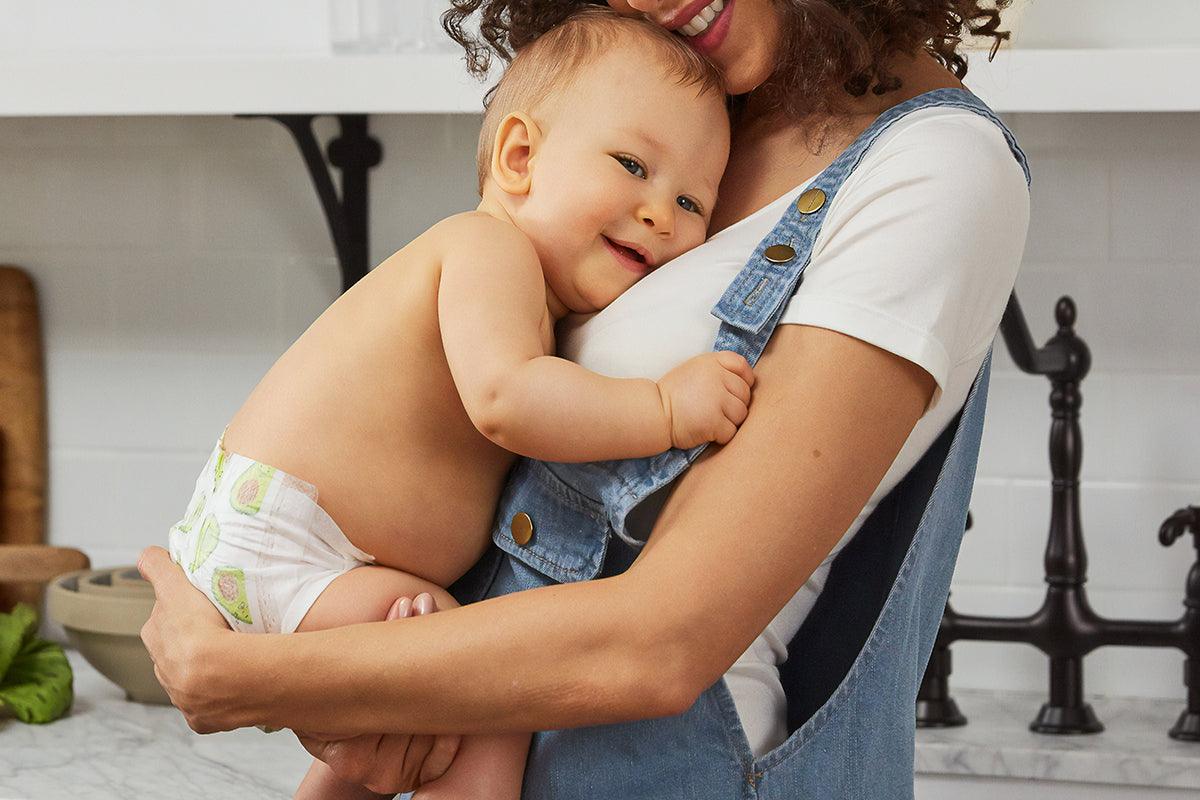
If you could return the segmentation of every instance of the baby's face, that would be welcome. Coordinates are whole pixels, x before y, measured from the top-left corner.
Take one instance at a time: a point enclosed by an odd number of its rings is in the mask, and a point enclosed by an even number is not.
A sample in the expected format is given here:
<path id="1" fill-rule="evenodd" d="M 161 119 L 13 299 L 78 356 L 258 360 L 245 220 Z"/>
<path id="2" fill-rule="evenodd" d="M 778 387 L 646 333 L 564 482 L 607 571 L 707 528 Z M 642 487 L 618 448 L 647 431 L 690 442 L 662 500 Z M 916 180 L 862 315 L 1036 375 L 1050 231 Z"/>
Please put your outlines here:
<path id="1" fill-rule="evenodd" d="M 712 90 L 701 95 L 697 86 L 677 86 L 654 57 L 642 54 L 629 46 L 616 49 L 585 69 L 585 73 L 555 101 L 548 102 L 538 120 L 545 135 L 531 162 L 532 186 L 517 215 L 519 227 L 533 240 L 552 290 L 572 311 L 586 313 L 605 307 L 649 271 L 703 242 L 729 150 L 729 125 L 722 95 Z"/>

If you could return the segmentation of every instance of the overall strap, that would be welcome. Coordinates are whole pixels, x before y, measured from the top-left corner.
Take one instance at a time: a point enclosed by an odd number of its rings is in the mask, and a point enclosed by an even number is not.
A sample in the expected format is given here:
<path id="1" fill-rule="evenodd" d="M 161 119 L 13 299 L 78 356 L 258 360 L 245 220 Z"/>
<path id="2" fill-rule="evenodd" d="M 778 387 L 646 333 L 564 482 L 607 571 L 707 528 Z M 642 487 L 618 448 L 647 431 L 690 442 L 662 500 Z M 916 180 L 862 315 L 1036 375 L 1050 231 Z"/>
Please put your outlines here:
<path id="1" fill-rule="evenodd" d="M 761 354 L 789 298 L 798 287 L 833 199 L 875 141 L 895 123 L 912 113 L 930 107 L 953 107 L 972 111 L 993 121 L 1002 131 L 1028 182 L 1030 176 L 1026 158 L 1009 129 L 982 101 L 965 89 L 945 88 L 925 93 L 892 107 L 881 115 L 831 164 L 811 181 L 810 185 L 788 209 L 776 227 L 760 242 L 746 266 L 729 286 L 711 312 L 723 322 L 713 348 L 738 351 L 754 365 Z"/>

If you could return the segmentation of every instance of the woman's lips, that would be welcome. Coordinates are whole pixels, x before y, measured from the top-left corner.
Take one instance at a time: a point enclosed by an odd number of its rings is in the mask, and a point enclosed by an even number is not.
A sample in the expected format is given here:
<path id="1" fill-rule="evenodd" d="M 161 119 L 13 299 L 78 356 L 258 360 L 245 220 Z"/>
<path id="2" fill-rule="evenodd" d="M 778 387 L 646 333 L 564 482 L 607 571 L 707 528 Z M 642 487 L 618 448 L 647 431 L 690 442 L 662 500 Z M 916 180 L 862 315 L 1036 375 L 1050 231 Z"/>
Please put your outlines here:
<path id="1" fill-rule="evenodd" d="M 720 46 L 727 34 L 730 26 L 731 15 L 735 0 L 726 0 L 725 6 L 712 21 L 704 32 L 694 37 L 683 36 L 684 41 L 703 54 L 710 55 Z"/>
<path id="2" fill-rule="evenodd" d="M 678 10 L 671 16 L 664 20 L 658 20 L 659 24 L 673 31 L 685 25 L 704 9 L 714 1 L 712 0 L 695 0 L 692 3 Z"/>
<path id="3" fill-rule="evenodd" d="M 605 236 L 602 236 L 605 246 L 614 256 L 621 265 L 640 276 L 648 272 L 649 266 L 646 262 L 639 260 L 630 254 L 629 250 L 618 245 Z"/>

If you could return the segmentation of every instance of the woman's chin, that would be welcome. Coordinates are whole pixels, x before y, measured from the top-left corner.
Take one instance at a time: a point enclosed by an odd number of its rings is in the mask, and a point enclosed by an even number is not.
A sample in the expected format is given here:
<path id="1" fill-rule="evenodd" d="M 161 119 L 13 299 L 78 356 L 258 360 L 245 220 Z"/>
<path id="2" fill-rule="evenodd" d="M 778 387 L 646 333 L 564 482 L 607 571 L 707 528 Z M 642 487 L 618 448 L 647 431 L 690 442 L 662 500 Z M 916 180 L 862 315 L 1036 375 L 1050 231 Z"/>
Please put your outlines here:
<path id="1" fill-rule="evenodd" d="M 744 95 L 751 92 L 756 89 L 765 82 L 766 78 L 760 80 L 732 81 L 726 80 L 726 94 L 733 96 Z"/>

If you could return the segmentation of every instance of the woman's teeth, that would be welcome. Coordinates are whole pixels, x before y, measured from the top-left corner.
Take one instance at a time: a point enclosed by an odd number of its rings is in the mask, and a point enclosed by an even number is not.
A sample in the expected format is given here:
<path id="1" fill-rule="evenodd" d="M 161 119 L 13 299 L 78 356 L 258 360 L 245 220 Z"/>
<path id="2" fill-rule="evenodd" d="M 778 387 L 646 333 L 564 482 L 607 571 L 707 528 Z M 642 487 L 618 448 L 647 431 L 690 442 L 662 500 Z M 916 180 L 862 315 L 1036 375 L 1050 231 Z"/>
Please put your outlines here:
<path id="1" fill-rule="evenodd" d="M 686 24 L 676 30 L 690 37 L 697 36 L 705 31 L 713 20 L 723 9 L 725 5 L 725 0 L 716 0 L 706 7 Z"/>

